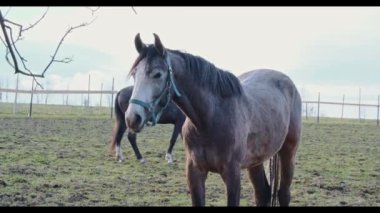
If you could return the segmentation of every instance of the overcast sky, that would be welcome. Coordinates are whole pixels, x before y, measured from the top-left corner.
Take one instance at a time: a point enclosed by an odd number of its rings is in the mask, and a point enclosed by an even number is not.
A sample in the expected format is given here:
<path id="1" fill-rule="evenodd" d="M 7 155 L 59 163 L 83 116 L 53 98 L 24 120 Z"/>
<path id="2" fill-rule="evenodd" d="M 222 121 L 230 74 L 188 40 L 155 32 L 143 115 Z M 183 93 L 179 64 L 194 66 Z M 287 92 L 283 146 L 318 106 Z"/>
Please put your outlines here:
<path id="1" fill-rule="evenodd" d="M 362 91 L 362 99 L 369 103 L 375 103 L 380 92 L 380 7 L 135 7 L 137 16 L 130 7 L 102 7 L 92 16 L 91 11 L 83 7 L 51 7 L 45 19 L 37 26 L 25 34 L 25 40 L 20 42 L 20 49 L 24 54 L 33 70 L 40 71 L 46 64 L 58 41 L 68 27 L 90 20 L 96 16 L 96 20 L 90 26 L 78 29 L 71 33 L 64 42 L 59 55 L 62 57 L 73 56 L 75 61 L 69 64 L 54 64 L 43 82 L 45 87 L 49 89 L 87 89 L 88 74 L 91 74 L 91 89 L 100 89 L 100 84 L 104 83 L 104 88 L 110 88 L 112 79 L 114 76 L 116 89 L 132 84 L 133 80 L 127 80 L 127 73 L 137 55 L 134 45 L 134 37 L 139 31 L 144 42 L 149 43 L 153 42 L 153 33 L 157 33 L 166 47 L 185 51 L 192 54 L 201 56 L 213 63 L 218 67 L 238 75 L 250 70 L 260 68 L 270 68 L 284 72 L 293 79 L 304 99 L 316 100 L 318 91 L 324 100 L 340 101 L 344 93 L 348 101 L 356 102 L 360 87 Z M 45 11 L 45 7 L 13 7 L 5 18 L 27 26 L 35 20 Z M 9 87 L 14 87 L 15 77 L 11 68 L 2 57 L 5 51 L 4 45 L 0 45 L 0 84 L 5 85 L 7 80 Z M 21 87 L 30 87 L 30 78 L 22 77 Z M 9 7 L 0 7 L 3 15 Z"/>

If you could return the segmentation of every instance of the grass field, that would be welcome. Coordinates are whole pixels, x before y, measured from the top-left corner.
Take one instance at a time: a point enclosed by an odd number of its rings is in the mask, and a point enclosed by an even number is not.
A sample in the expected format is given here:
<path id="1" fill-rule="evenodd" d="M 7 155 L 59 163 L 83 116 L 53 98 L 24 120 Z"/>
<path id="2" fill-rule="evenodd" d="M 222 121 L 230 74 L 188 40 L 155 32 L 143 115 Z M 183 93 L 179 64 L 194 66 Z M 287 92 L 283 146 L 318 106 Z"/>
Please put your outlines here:
<path id="1" fill-rule="evenodd" d="M 174 165 L 168 165 L 164 158 L 173 125 L 158 125 L 152 128 L 146 128 L 138 137 L 138 145 L 147 162 L 141 165 L 135 158 L 129 144 L 123 139 L 124 154 L 128 157 L 124 163 L 118 163 L 108 152 L 108 144 L 110 140 L 113 123 L 109 116 L 109 108 L 85 110 L 79 107 L 72 107 L 69 112 L 64 108 L 47 107 L 43 109 L 35 106 L 33 118 L 29 119 L 24 114 L 12 115 L 11 105 L 0 105 L 0 206 L 157 206 L 190 206 L 191 201 L 187 191 L 184 165 L 185 156 L 182 142 L 179 138 L 174 149 Z M 291 206 L 380 206 L 380 162 L 379 158 L 380 148 L 380 127 L 373 122 L 362 122 L 347 120 L 322 119 L 318 126 L 314 120 L 304 120 L 302 140 L 297 157 L 296 171 L 292 188 Z M 206 181 L 206 206 L 222 206 L 226 204 L 224 185 L 219 175 L 211 173 Z M 241 205 L 246 206 L 254 205 L 252 198 L 253 189 L 248 181 L 247 172 L 243 171 L 242 176 Z"/>

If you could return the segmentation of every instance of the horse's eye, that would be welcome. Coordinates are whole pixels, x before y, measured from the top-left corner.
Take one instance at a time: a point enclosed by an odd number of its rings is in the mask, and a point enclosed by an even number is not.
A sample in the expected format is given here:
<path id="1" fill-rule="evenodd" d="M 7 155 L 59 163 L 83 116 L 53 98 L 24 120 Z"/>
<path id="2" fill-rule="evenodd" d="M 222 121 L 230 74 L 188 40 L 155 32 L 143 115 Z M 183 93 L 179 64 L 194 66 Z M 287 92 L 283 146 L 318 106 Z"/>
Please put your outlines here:
<path id="1" fill-rule="evenodd" d="M 161 73 L 157 73 L 153 76 L 153 78 L 157 79 L 161 77 Z"/>

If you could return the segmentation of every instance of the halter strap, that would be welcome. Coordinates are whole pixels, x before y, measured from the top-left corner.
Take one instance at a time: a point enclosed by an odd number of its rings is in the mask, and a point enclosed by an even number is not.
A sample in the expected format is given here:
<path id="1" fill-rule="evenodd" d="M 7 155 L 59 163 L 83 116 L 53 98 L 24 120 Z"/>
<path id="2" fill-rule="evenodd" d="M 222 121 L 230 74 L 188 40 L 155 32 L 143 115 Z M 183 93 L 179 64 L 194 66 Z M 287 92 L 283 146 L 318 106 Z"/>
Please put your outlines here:
<path id="1" fill-rule="evenodd" d="M 151 120 L 147 120 L 145 123 L 149 126 L 153 126 L 157 123 L 163 112 L 163 111 L 168 105 L 171 99 L 171 88 L 173 88 L 174 92 L 175 93 L 177 97 L 181 97 L 181 95 L 175 83 L 174 78 L 173 72 L 170 60 L 168 55 L 166 55 L 165 60 L 166 63 L 168 67 L 168 76 L 167 78 L 165 87 L 158 98 L 157 98 L 150 103 L 147 103 L 143 101 L 136 99 L 130 99 L 129 103 L 131 103 L 139 105 L 146 109 L 150 112 L 152 117 Z M 162 99 L 163 99 L 165 95 L 167 96 L 167 100 L 164 107 L 163 107 L 156 113 L 155 114 L 154 110 L 161 100 Z M 150 122 L 152 123 L 147 123 Z"/>
<path id="2" fill-rule="evenodd" d="M 167 56 L 166 55 L 165 60 L 168 66 L 169 75 L 170 79 L 170 83 L 173 87 L 173 89 L 175 93 L 178 96 L 176 97 L 181 97 L 181 95 L 175 83 L 174 78 L 173 72 L 170 59 L 169 60 L 169 56 Z"/>

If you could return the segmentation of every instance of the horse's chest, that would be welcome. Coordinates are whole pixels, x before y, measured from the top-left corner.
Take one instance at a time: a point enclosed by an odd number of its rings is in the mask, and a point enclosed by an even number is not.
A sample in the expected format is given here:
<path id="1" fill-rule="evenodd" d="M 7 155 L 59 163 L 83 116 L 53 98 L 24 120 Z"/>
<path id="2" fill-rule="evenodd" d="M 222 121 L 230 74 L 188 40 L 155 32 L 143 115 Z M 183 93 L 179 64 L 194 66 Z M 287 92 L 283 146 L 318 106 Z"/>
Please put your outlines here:
<path id="1" fill-rule="evenodd" d="M 186 151 L 190 160 L 194 162 L 198 167 L 214 172 L 217 172 L 221 170 L 221 165 L 230 160 L 232 156 L 231 148 L 225 141 L 217 140 L 208 140 L 203 138 L 196 141 L 190 141 L 192 140 L 187 141 L 185 140 L 186 147 Z"/>

